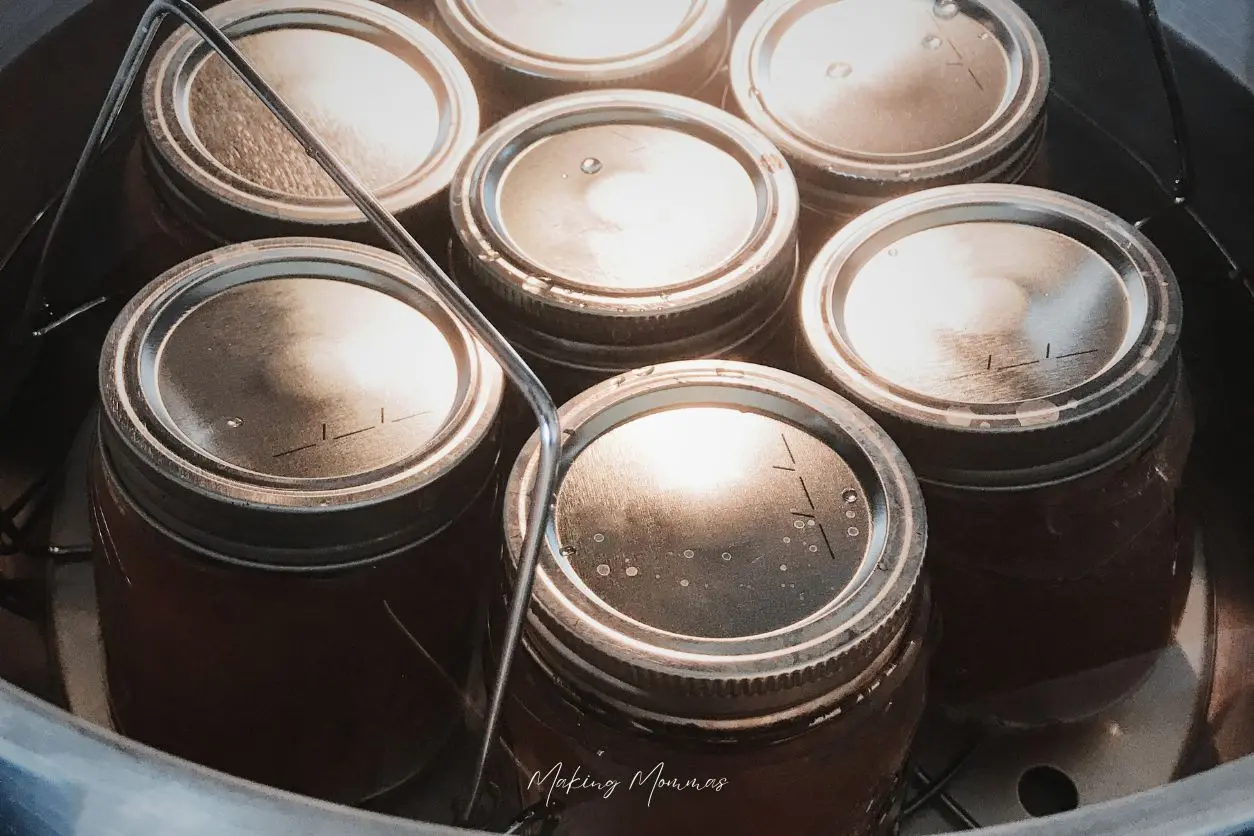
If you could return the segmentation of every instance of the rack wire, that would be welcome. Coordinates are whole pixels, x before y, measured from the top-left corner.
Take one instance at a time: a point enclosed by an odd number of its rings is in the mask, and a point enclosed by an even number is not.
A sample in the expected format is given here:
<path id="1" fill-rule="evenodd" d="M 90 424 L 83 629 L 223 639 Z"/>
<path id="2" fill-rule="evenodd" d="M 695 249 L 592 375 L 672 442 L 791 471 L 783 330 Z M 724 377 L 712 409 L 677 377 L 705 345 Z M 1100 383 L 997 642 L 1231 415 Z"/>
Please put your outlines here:
<path id="1" fill-rule="evenodd" d="M 513 589 L 498 668 L 492 688 L 474 772 L 462 818 L 468 822 L 475 811 L 491 749 L 495 739 L 512 664 L 531 595 L 541 542 L 558 482 L 560 430 L 556 406 L 541 381 L 490 321 L 477 309 L 430 256 L 331 149 L 269 85 L 219 28 L 188 0 L 153 0 L 143 15 L 114 78 L 51 223 L 27 295 L 20 322 L 34 336 L 46 335 L 86 306 L 82 306 L 41 329 L 29 329 L 41 303 L 48 258 L 56 242 L 57 233 L 94 158 L 110 135 L 162 24 L 171 14 L 196 33 L 251 90 L 303 147 L 305 151 L 344 192 L 381 235 L 418 274 L 428 278 L 440 297 L 464 326 L 481 341 L 531 407 L 539 427 L 539 464 L 527 519 L 532 521 L 525 538 L 520 567 Z"/>
<path id="2" fill-rule="evenodd" d="M 429 281 L 462 325 L 477 336 L 521 393 L 536 417 L 540 439 L 540 464 L 530 503 L 528 531 L 510 602 L 498 668 L 491 689 L 472 779 L 460 820 L 470 824 L 482 790 L 490 752 L 496 740 L 502 707 L 531 595 L 541 542 L 560 477 L 561 435 L 556 407 L 545 387 L 509 343 L 353 173 L 264 80 L 219 28 L 188 0 L 153 0 L 141 17 L 67 185 L 27 226 L 15 247 L 0 262 L 0 275 L 49 213 L 53 212 L 15 329 L 18 341 L 39 341 L 109 300 L 109 296 L 94 298 L 36 323 L 45 306 L 43 295 L 49 259 L 70 206 L 90 166 L 101 151 L 117 139 L 116 128 L 122 109 L 163 22 L 172 15 L 201 37 L 303 146 L 306 152 L 342 190 L 395 251 Z M 1254 284 L 1194 207 L 1195 168 L 1179 83 L 1155 0 L 1137 0 L 1170 115 L 1176 171 L 1168 178 L 1124 147 L 1152 176 L 1169 200 L 1169 206 L 1136 222 L 1140 229 L 1181 211 L 1204 233 L 1212 247 L 1228 266 L 1230 280 L 1241 281 L 1254 296 Z M 979 823 L 946 790 L 960 776 L 983 741 L 978 739 L 932 775 L 917 766 L 910 768 L 915 794 L 903 802 L 903 822 L 925 809 L 933 808 L 960 829 L 978 829 Z M 48 478 L 40 479 L 6 507 L 0 507 L 0 555 L 20 551 L 28 538 L 32 512 L 24 525 L 17 523 L 25 508 L 44 491 Z M 551 833 L 566 808 L 539 804 L 522 811 L 503 831 L 507 833 Z"/>

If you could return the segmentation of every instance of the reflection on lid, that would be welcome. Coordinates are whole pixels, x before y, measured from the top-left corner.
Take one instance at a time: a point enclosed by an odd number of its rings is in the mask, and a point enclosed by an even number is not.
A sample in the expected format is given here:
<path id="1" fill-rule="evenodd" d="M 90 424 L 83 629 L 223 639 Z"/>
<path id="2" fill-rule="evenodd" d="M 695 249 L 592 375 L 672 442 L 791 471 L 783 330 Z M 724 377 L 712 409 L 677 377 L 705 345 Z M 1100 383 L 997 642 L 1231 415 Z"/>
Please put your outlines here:
<path id="1" fill-rule="evenodd" d="M 747 638 L 788 627 L 813 616 L 837 598 L 861 568 L 868 548 L 870 523 L 862 488 L 841 455 L 817 439 L 777 419 L 724 407 L 686 407 L 640 417 L 596 439 L 573 461 L 559 494 L 554 520 L 562 554 L 590 593 L 623 615 L 656 629 L 705 638 Z"/>
<path id="2" fill-rule="evenodd" d="M 831 0 L 801 5 L 800 13 L 783 20 L 760 59 L 758 84 L 767 110 L 801 138 L 828 151 L 847 154 L 899 156 L 941 149 L 975 134 L 1006 106 L 1013 91 L 1007 89 L 1012 70 L 1009 56 L 990 25 L 959 11 L 960 3 L 911 0 Z"/>
<path id="3" fill-rule="evenodd" d="M 520 0 L 463 0 L 467 11 L 481 20 L 481 24 L 497 38 L 526 53 L 565 61 L 608 61 L 626 58 L 656 49 L 680 33 L 701 4 L 700 0 Z"/>
<path id="4" fill-rule="evenodd" d="M 584 127 L 549 136 L 523 150 L 510 165 L 497 188 L 500 232 L 525 257 L 545 272 L 582 287 L 644 291 L 686 284 L 712 273 L 735 257 L 750 239 L 759 224 L 759 196 L 749 172 L 734 157 L 705 140 L 677 130 L 638 124 L 612 124 Z"/>
<path id="5" fill-rule="evenodd" d="M 1090 381 L 1126 353 L 1134 333 L 1127 333 L 1131 309 L 1123 278 L 1106 260 L 1077 240 L 1040 227 L 999 222 L 976 222 L 931 228 L 904 237 L 872 256 L 848 282 L 841 313 L 850 346 L 876 375 L 925 397 L 976 404 L 1004 404 L 1053 397 Z"/>
<path id="6" fill-rule="evenodd" d="M 157 379 L 162 405 L 187 442 L 209 456 L 239 468 L 268 476 L 310 479 L 334 478 L 366 473 L 418 453 L 442 430 L 457 402 L 460 376 L 456 358 L 443 332 L 419 310 L 382 292 L 347 282 L 308 278 L 275 278 L 243 284 L 214 295 L 188 313 L 166 338 L 158 356 Z"/>
<path id="7" fill-rule="evenodd" d="M 367 40 L 338 32 L 309 28 L 269 30 L 237 39 L 236 45 L 257 70 L 368 187 L 376 190 L 392 185 L 416 171 L 436 151 L 441 140 L 441 106 L 429 81 L 399 56 Z M 229 170 L 255 185 L 285 195 L 343 200 L 342 192 L 304 151 L 302 147 L 215 53 L 196 70 L 186 105 L 192 133 L 210 155 Z"/>

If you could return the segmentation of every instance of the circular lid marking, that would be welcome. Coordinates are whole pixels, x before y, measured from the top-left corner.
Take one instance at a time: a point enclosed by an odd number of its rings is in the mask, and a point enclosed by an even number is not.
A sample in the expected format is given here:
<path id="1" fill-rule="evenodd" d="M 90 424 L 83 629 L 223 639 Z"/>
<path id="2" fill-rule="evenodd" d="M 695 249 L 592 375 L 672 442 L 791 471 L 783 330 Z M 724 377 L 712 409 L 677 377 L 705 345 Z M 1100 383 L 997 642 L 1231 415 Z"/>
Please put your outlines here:
<path id="1" fill-rule="evenodd" d="M 938 16 L 932 3 L 918 0 L 841 0 L 834 2 L 804 4 L 784 20 L 758 65 L 757 86 L 769 112 L 802 140 L 827 151 L 842 155 L 897 158 L 943 149 L 978 133 L 1010 102 L 1011 57 L 988 23 L 966 14 Z"/>
<path id="2" fill-rule="evenodd" d="M 763 415 L 725 408 L 687 407 L 647 415 L 620 426 L 592 442 L 572 464 L 564 480 L 555 510 L 557 540 L 578 577 L 595 597 L 625 617 L 662 631 L 705 638 L 741 638 L 783 630 L 814 615 L 841 595 L 863 564 L 869 543 L 867 534 L 849 536 L 843 493 L 859 483 L 848 465 L 833 448 L 785 423 Z M 640 572 L 659 580 L 629 583 Z M 787 586 L 778 587 L 780 571 L 788 571 Z"/>
<path id="3" fill-rule="evenodd" d="M 441 139 L 441 107 L 430 81 L 402 58 L 377 44 L 345 32 L 293 27 L 243 37 L 234 42 L 244 56 L 341 159 L 372 190 L 387 189 L 418 170 L 438 150 Z M 187 98 L 187 121 L 193 137 L 220 166 L 248 182 L 252 188 L 275 195 L 343 200 L 342 192 L 245 84 L 213 52 L 192 71 Z"/>
<path id="4" fill-rule="evenodd" d="M 655 50 L 683 33 L 704 4 L 703 0 L 637 0 L 627 3 L 610 0 L 463 0 L 466 12 L 475 18 L 481 27 L 516 50 L 531 55 L 572 62 L 593 62 L 622 60 Z"/>
<path id="5" fill-rule="evenodd" d="M 1050 72 L 1044 41 L 1029 17 L 1007 0 L 770 0 L 759 5 L 746 21 L 733 46 L 730 65 L 731 89 L 741 112 L 787 154 L 810 190 L 809 198 L 825 206 L 841 196 L 891 195 L 921 184 L 1000 177 L 1000 171 L 1013 172 L 1040 133 Z"/>
<path id="6" fill-rule="evenodd" d="M 531 649 L 572 681 L 645 716 L 769 722 L 774 713 L 829 699 L 863 674 L 895 637 L 911 611 L 927 533 L 919 487 L 900 452 L 877 425 L 845 399 L 803 378 L 761 366 L 710 360 L 669 363 L 612 379 L 564 405 L 563 479 L 541 557 L 528 633 Z M 539 455 L 534 436 L 515 465 L 505 497 L 506 540 L 514 572 L 524 534 L 527 502 Z"/>
<path id="7" fill-rule="evenodd" d="M 607 340 L 624 351 L 663 345 L 684 341 L 693 354 L 719 353 L 770 321 L 783 304 L 796 273 L 796 228 L 800 205 L 795 179 L 774 145 L 748 124 L 706 103 L 657 91 L 615 90 L 578 93 L 550 99 L 514 113 L 484 132 L 453 182 L 450 207 L 459 246 L 454 268 L 478 302 L 507 306 L 515 316 L 510 337 L 548 358 L 578 352 L 596 367 Z M 610 368 L 631 368 L 655 360 L 637 353 L 629 364 L 611 363 Z"/>
<path id="8" fill-rule="evenodd" d="M 479 130 L 479 107 L 469 77 L 450 50 L 425 28 L 400 13 L 365 0 L 228 0 L 211 8 L 206 16 L 227 34 L 264 79 L 394 213 L 410 209 L 444 190 Z M 258 224 L 270 224 L 263 233 L 304 226 L 365 224 L 360 212 L 238 77 L 193 32 L 182 26 L 165 42 L 148 69 L 142 100 L 145 124 L 161 186 L 194 210 L 195 219 L 220 238 L 248 239 L 258 237 Z"/>
<path id="9" fill-rule="evenodd" d="M 458 404 L 461 379 L 458 358 L 441 327 L 421 310 L 367 286 L 326 279 L 285 277 L 240 284 L 207 299 L 186 313 L 162 341 L 149 397 L 155 398 L 184 439 L 207 457 L 258 475 L 296 479 L 336 479 L 369 473 L 420 451 L 439 434 Z"/>
<path id="10" fill-rule="evenodd" d="M 704 138 L 674 128 L 628 123 L 582 127 L 552 135 L 522 149 L 508 166 L 495 190 L 499 234 L 545 273 L 576 286 L 604 291 L 661 292 L 714 273 L 734 259 L 762 223 L 762 209 L 755 184 L 742 162 Z"/>
<path id="11" fill-rule="evenodd" d="M 1182 314 L 1179 290 L 1167 261 L 1134 227 L 1101 208 L 1064 194 L 1016 185 L 976 184 L 934 189 L 888 202 L 848 224 L 817 254 L 800 290 L 802 330 L 807 346 L 831 380 L 885 424 L 925 480 L 973 487 L 1022 488 L 1077 477 L 1139 448 L 1162 422 L 1176 393 L 1178 332 Z"/>
<path id="12" fill-rule="evenodd" d="M 871 256 L 849 279 L 838 318 L 845 324 L 849 345 L 870 370 L 891 383 L 928 398 L 971 404 L 1015 404 L 1057 396 L 1088 382 L 1126 353 L 1139 330 L 1129 326 L 1133 311 L 1124 277 L 1095 251 L 1079 241 L 1049 229 L 1013 223 L 985 221 L 945 225 L 911 233 Z"/>
<path id="13" fill-rule="evenodd" d="M 502 370 L 445 307 L 429 284 L 393 255 L 368 246 L 324 239 L 287 238 L 265 240 L 218 249 L 176 266 L 136 295 L 116 319 L 101 355 L 102 440 L 119 479 L 138 505 L 172 531 L 227 561 L 271 569 L 317 569 L 368 562 L 444 527 L 483 489 L 496 462 L 495 428 L 504 386 Z"/>

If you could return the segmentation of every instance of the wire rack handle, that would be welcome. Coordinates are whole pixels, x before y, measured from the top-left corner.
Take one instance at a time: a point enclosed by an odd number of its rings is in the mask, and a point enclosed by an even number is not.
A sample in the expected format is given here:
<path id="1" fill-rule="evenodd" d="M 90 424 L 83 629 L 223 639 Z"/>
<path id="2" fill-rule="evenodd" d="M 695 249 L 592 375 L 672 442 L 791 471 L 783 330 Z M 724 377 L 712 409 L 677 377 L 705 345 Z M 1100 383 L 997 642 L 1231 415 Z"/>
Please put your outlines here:
<path id="1" fill-rule="evenodd" d="M 49 229 L 24 313 L 29 317 L 38 304 L 45 264 L 67 210 L 94 156 L 111 131 L 153 45 L 158 29 L 169 14 L 178 18 L 203 39 L 299 142 L 306 152 L 344 192 L 399 255 L 419 274 L 428 277 L 443 302 L 453 311 L 459 322 L 480 340 L 522 394 L 537 418 L 540 438 L 540 460 L 527 518 L 533 521 L 526 534 L 519 572 L 515 580 L 500 658 L 463 820 L 469 820 L 474 812 L 497 729 L 508 680 L 530 598 L 542 538 L 557 485 L 560 448 L 559 418 L 554 402 L 540 380 L 493 325 L 342 161 L 261 77 L 228 37 L 188 0 L 154 0 L 145 11 L 114 78 Z"/>

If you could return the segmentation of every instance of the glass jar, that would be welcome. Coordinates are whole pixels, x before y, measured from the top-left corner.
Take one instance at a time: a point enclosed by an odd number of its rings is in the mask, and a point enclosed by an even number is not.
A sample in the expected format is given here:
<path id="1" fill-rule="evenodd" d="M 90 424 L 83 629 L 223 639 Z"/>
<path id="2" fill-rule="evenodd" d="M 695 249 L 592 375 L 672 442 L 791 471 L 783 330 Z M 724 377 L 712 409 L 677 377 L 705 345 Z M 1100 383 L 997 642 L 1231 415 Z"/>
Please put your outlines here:
<path id="1" fill-rule="evenodd" d="M 842 224 L 877 204 L 902 194 L 949 184 L 990 181 L 1046 185 L 1044 168 L 1045 106 L 1051 72 L 1044 40 L 1028 15 L 1008 0 L 766 0 L 749 15 L 736 38 L 730 62 L 731 98 L 740 113 L 779 146 L 797 174 L 802 196 L 802 250 L 805 263 Z"/>
<path id="2" fill-rule="evenodd" d="M 497 426 L 504 379 L 499 367 L 441 304 L 432 288 L 398 258 L 366 246 L 318 239 L 273 239 L 216 250 L 166 272 L 128 304 L 110 332 L 101 360 L 102 411 L 92 465 L 91 496 L 100 615 L 112 714 L 120 732 L 172 754 L 271 786 L 341 802 L 357 802 L 398 785 L 420 772 L 461 721 L 464 689 L 499 548 L 487 531 L 497 504 Z"/>
<path id="3" fill-rule="evenodd" d="M 1194 565 L 1189 521 L 1176 506 L 1193 427 L 1177 352 L 1182 303 L 1173 273 L 1159 252 L 1134 227 L 1102 209 L 1068 196 L 1023 186 L 973 185 L 938 189 L 890 202 L 850 224 L 820 252 L 802 285 L 802 347 L 816 379 L 833 384 L 870 412 L 901 445 L 923 484 L 930 521 L 929 567 L 944 628 L 933 671 L 935 696 L 956 713 L 1013 726 L 1032 726 L 1079 720 L 1105 709 L 1134 689 L 1172 639 Z"/>
<path id="4" fill-rule="evenodd" d="M 843 398 L 789 373 L 742 363 L 709 360 L 671 363 L 622 375 L 577 397 L 561 409 L 565 475 L 555 503 L 504 719 L 529 802 L 566 805 L 561 833 L 675 835 L 699 827 L 726 834 L 758 834 L 765 821 L 790 834 L 890 834 L 901 795 L 903 767 L 924 705 L 928 603 L 921 571 L 927 528 L 918 486 L 899 451 L 878 426 Z M 516 572 L 539 451 L 534 436 L 515 465 L 505 495 L 505 540 L 509 572 Z"/>
<path id="5" fill-rule="evenodd" d="M 366 0 L 230 0 L 206 11 L 273 88 L 429 251 L 441 254 L 448 236 L 447 189 L 455 169 L 479 132 L 478 103 L 467 73 L 440 39 L 403 14 Z M 144 242 L 114 282 L 128 296 L 177 263 L 221 244 L 284 235 L 318 235 L 379 244 L 374 228 L 271 113 L 197 35 L 182 26 L 159 48 L 146 73 L 141 99 L 143 132 L 130 156 L 121 210 L 140 229 L 132 236 Z"/>
<path id="6" fill-rule="evenodd" d="M 679 359 L 719 357 L 768 362 L 790 358 L 795 321 L 787 304 L 796 276 L 797 186 L 775 146 L 747 124 L 713 107 L 691 99 L 650 91 L 601 91 L 567 95 L 522 110 L 485 132 L 467 158 L 452 186 L 453 275 L 539 373 L 559 404 L 607 378 L 637 367 Z"/>
<path id="7" fill-rule="evenodd" d="M 726 0 L 648 0 L 644 2 L 572 3 L 560 0 L 434 0 L 439 30 L 470 70 L 477 89 L 481 91 L 485 123 L 490 124 L 526 106 L 561 95 L 597 88 L 653 89 L 699 98 L 719 105 L 725 91 L 725 69 L 731 38 Z"/>

